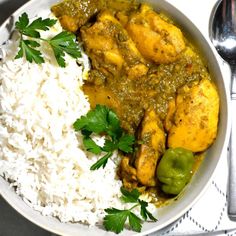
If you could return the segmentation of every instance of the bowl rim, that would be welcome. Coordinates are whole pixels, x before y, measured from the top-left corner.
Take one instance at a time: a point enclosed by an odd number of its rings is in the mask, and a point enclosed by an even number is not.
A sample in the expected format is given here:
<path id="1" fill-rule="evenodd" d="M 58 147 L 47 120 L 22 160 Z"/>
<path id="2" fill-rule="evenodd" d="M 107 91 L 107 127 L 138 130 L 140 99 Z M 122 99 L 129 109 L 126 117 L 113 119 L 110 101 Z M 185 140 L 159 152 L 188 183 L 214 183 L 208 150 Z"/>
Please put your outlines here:
<path id="1" fill-rule="evenodd" d="M 189 202 L 187 206 L 180 211 L 173 217 L 163 223 L 163 224 L 155 226 L 149 229 L 138 234 L 139 235 L 144 235 L 148 234 L 153 233 L 166 227 L 177 220 L 187 212 L 202 196 L 205 192 L 207 188 L 208 188 L 223 152 L 227 147 L 230 134 L 231 119 L 231 113 L 229 108 L 230 100 L 229 90 L 226 83 L 223 79 L 222 67 L 218 59 L 217 61 L 218 55 L 215 49 L 212 44 L 210 44 L 206 37 L 201 32 L 195 24 L 182 12 L 171 3 L 164 0 L 158 0 L 158 2 L 162 2 L 164 4 L 164 8 L 171 8 L 179 14 L 185 19 L 192 24 L 195 29 L 200 36 L 202 40 L 204 40 L 210 50 L 210 52 L 215 58 L 215 63 L 218 67 L 220 73 L 219 77 L 221 77 L 223 81 L 223 88 L 226 95 L 226 102 L 227 106 L 226 108 L 227 112 L 225 136 L 218 159 L 213 171 L 201 190 L 194 199 L 193 201 Z M 9 188 L 3 189 L 4 183 L 9 184 L 0 176 L 0 195 L 18 212 L 23 216 L 35 224 L 51 232 L 61 235 L 67 235 L 67 233 L 61 230 L 56 227 L 52 228 L 47 222 L 48 221 L 42 222 L 34 218 L 30 215 L 29 211 L 26 211 L 16 203 L 21 199 L 22 203 L 23 202 L 22 198 L 21 198 L 16 194 L 12 197 L 12 189 Z M 0 32 L 10 21 L 11 17 L 16 16 L 25 11 L 29 7 L 34 5 L 38 0 L 30 0 L 19 8 L 0 25 Z M 37 211 L 31 208 L 27 205 L 32 211 Z M 47 2 L 51 2 L 53 0 L 47 0 Z M 151 2 L 151 0 L 148 0 L 144 2 Z M 46 215 L 44 218 L 48 218 Z M 123 233 L 119 234 L 123 236 Z M 59 222 L 61 224 L 65 224 L 60 222 Z M 127 230 L 123 232 L 128 232 Z M 106 233 L 106 235 L 111 233 Z"/>

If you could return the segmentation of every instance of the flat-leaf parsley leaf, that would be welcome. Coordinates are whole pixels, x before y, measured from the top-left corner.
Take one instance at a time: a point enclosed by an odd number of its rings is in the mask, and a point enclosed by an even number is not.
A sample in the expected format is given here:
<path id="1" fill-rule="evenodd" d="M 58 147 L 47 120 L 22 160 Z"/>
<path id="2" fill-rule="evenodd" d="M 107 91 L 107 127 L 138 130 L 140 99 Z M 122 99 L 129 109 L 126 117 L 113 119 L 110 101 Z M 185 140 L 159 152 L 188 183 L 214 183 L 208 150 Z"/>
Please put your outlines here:
<path id="1" fill-rule="evenodd" d="M 134 204 L 131 208 L 122 210 L 114 208 L 108 208 L 104 210 L 107 214 L 104 218 L 103 224 L 106 230 L 108 231 L 112 231 L 118 234 L 119 233 L 123 230 L 128 218 L 128 222 L 130 227 L 133 231 L 140 232 L 142 228 L 142 224 L 144 219 L 145 222 L 148 218 L 153 221 L 157 221 L 157 220 L 147 209 L 148 203 L 144 201 L 139 199 L 140 195 L 141 195 L 137 189 L 132 190 L 131 192 L 121 187 L 122 196 L 121 199 L 122 200 L 126 203 L 134 203 Z M 141 214 L 143 220 L 132 212 L 132 210 L 137 207 L 140 207 L 140 216 Z"/>
<path id="2" fill-rule="evenodd" d="M 48 41 L 48 42 L 51 46 L 54 52 L 56 59 L 58 63 L 61 67 L 65 67 L 65 60 L 64 58 L 66 53 L 72 57 L 74 58 L 78 58 L 81 57 L 81 54 L 79 46 L 75 41 L 76 40 L 76 36 L 73 34 L 69 32 L 65 31 L 63 31 Z"/>
<path id="3" fill-rule="evenodd" d="M 58 21 L 56 20 L 47 18 L 43 20 L 41 17 L 34 20 L 30 25 L 29 23 L 29 19 L 27 13 L 23 13 L 19 18 L 19 19 L 15 24 L 17 30 L 23 35 L 25 35 L 34 38 L 40 38 L 40 32 L 38 32 L 39 30 L 46 31 L 51 27 Z"/>
<path id="4" fill-rule="evenodd" d="M 100 151 L 107 153 L 93 165 L 92 165 L 90 169 L 93 170 L 99 169 L 101 167 L 105 167 L 108 160 L 112 155 L 115 150 L 119 150 L 128 153 L 133 153 L 133 146 L 135 139 L 132 135 L 125 134 L 120 126 L 120 122 L 115 112 L 105 106 L 101 105 L 97 105 L 94 109 L 89 111 L 86 116 L 82 116 L 81 118 L 76 120 L 73 125 L 75 131 L 81 131 L 84 136 L 84 145 L 87 151 L 89 151 L 95 154 L 100 154 Z M 105 134 L 106 136 L 105 143 L 103 147 L 98 146 L 90 137 L 91 133 L 100 134 Z"/>
<path id="5" fill-rule="evenodd" d="M 58 20 L 48 18 L 44 19 L 40 17 L 36 19 L 30 24 L 29 19 L 27 13 L 23 13 L 15 24 L 16 29 L 19 31 L 20 35 L 19 51 L 14 59 L 18 59 L 25 56 L 27 61 L 31 62 L 35 62 L 36 64 L 40 64 L 45 63 L 41 52 L 36 48 L 40 46 L 39 41 L 43 41 L 48 43 L 51 47 L 54 53 L 56 59 L 59 66 L 64 67 L 66 66 L 64 56 L 65 58 L 65 53 L 69 55 L 74 58 L 78 58 L 81 57 L 80 47 L 76 42 L 76 38 L 74 34 L 66 31 L 63 31 L 52 38 L 48 39 L 41 38 L 40 31 L 46 31 L 50 29 Z"/>
<path id="6" fill-rule="evenodd" d="M 25 54 L 27 61 L 28 61 L 32 63 L 34 61 L 35 63 L 40 64 L 44 62 L 44 60 L 40 51 L 35 49 L 35 48 L 39 46 L 39 45 L 36 41 L 28 40 L 21 40 L 20 45 L 20 51 L 19 49 L 18 53 L 15 58 L 16 59 L 23 57 L 24 53 Z"/>

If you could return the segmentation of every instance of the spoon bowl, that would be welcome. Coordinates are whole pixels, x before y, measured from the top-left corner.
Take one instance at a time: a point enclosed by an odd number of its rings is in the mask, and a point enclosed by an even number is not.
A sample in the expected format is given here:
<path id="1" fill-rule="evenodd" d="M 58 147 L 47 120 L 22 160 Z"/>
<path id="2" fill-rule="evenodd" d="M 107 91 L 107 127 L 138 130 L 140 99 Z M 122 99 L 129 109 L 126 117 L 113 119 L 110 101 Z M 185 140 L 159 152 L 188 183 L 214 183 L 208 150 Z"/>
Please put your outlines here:
<path id="1" fill-rule="evenodd" d="M 236 1 L 232 0 L 227 1 L 223 0 L 224 1 L 219 1 L 214 10 L 212 16 L 212 20 L 210 30 L 210 37 L 217 51 L 224 60 L 230 63 L 234 63 L 235 60 L 236 62 L 236 19 L 234 14 L 236 13 L 235 10 L 234 1 L 236 4 Z"/>

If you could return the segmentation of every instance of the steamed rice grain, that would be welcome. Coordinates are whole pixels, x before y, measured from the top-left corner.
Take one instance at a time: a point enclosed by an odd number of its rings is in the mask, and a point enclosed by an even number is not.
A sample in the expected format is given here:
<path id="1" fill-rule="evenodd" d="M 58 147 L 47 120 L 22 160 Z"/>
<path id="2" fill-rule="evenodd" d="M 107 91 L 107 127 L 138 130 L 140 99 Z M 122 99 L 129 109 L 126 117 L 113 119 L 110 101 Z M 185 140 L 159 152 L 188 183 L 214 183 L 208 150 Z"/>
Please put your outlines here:
<path id="1" fill-rule="evenodd" d="M 18 44 L 17 39 L 13 39 L 2 48 L 4 57 L 0 64 L 0 175 L 10 182 L 12 187 L 15 187 L 17 193 L 33 208 L 39 211 L 44 215 L 50 215 L 58 218 L 64 222 L 81 222 L 91 225 L 101 222 L 105 214 L 104 209 L 109 207 L 124 208 L 119 200 L 121 183 L 116 174 L 119 158 L 116 152 L 108 162 L 106 168 L 91 172 L 89 167 L 101 157 L 86 152 L 83 148 L 81 135 L 74 132 L 72 125 L 76 119 L 87 113 L 90 108 L 88 100 L 81 89 L 81 87 L 89 69 L 88 57 L 84 53 L 82 57 L 83 66 L 78 66 L 76 60 L 66 56 L 67 67 L 63 68 L 58 67 L 51 51 L 44 43 L 40 49 L 46 57 L 43 65 L 27 62 L 24 58 L 15 60 Z M 61 27 L 57 24 L 51 31 L 42 33 L 47 37 L 61 31 Z M 96 142 L 103 143 L 105 138 L 95 137 Z"/>

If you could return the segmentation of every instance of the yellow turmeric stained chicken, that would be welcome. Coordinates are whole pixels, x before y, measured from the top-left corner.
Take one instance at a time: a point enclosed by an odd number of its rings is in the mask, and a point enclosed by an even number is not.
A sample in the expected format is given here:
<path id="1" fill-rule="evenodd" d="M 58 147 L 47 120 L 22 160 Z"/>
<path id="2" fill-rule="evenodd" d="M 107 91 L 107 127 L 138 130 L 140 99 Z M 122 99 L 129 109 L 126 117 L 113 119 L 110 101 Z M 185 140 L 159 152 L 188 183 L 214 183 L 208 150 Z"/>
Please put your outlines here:
<path id="1" fill-rule="evenodd" d="M 140 145 L 134 159 L 127 157 L 123 157 L 121 161 L 120 170 L 120 174 L 122 178 L 124 186 L 127 188 L 132 188 L 137 187 L 138 183 L 144 186 L 156 186 L 156 169 L 157 163 L 161 156 L 164 152 L 165 148 L 165 142 L 166 138 L 162 124 L 158 116 L 154 110 L 151 109 L 146 111 L 140 127 L 139 126 L 138 138 Z M 134 161 L 134 166 L 132 166 L 132 161 Z"/>
<path id="2" fill-rule="evenodd" d="M 103 0 L 81 0 L 77 1 L 73 0 L 65 0 L 53 6 L 52 7 L 51 9 L 55 16 L 59 19 L 62 26 L 65 29 L 72 32 L 76 32 L 80 27 L 86 23 L 105 6 L 105 1 Z"/>
<path id="3" fill-rule="evenodd" d="M 164 152 L 165 148 L 165 134 L 160 120 L 154 110 L 150 110 L 145 113 L 144 118 L 142 122 L 140 132 L 138 136 L 138 139 L 141 143 L 140 147 L 137 153 L 135 161 L 135 165 L 137 173 L 137 178 L 139 182 L 145 186 L 156 186 L 156 169 L 157 163 L 159 159 Z"/>
<path id="4" fill-rule="evenodd" d="M 180 89 L 174 103 L 172 100 L 167 116 L 167 119 L 165 123 L 168 131 L 168 147 L 182 147 L 192 151 L 193 152 L 200 152 L 206 150 L 213 142 L 216 136 L 217 132 L 218 119 L 219 109 L 219 96 L 216 88 L 214 84 L 207 78 L 203 78 L 199 83 L 191 87 L 187 85 Z"/>
<path id="5" fill-rule="evenodd" d="M 146 74 L 148 70 L 144 59 L 127 33 L 118 20 L 114 17 L 110 11 L 106 10 L 107 11 L 103 11 L 98 15 L 97 20 L 92 26 L 88 27 L 81 27 L 81 36 L 84 43 L 84 47 L 90 58 L 92 62 L 93 70 L 97 70 L 96 76 L 99 76 L 99 74 L 107 79 L 114 79 L 114 77 L 125 75 L 129 78 L 134 79 Z M 95 73 L 91 73 L 91 75 L 95 75 Z"/>
<path id="6" fill-rule="evenodd" d="M 185 44 L 183 36 L 181 30 L 175 26 L 163 20 L 149 5 L 143 4 L 138 12 L 134 12 L 129 18 L 126 28 L 133 41 L 135 42 L 138 49 L 145 58 L 159 64 L 162 63 L 170 63 L 176 60 L 181 52 L 185 49 Z"/>
<path id="7" fill-rule="evenodd" d="M 122 157 L 119 169 L 119 174 L 125 188 L 130 189 L 136 188 L 138 184 L 137 177 L 137 171 L 131 164 L 131 158 L 127 157 L 129 156 L 126 156 Z"/>
<path id="8" fill-rule="evenodd" d="M 89 22 L 93 20 L 94 17 L 103 9 L 109 9 L 113 11 L 130 11 L 136 8 L 138 6 L 133 1 L 127 0 L 72 0 L 65 0 L 52 6 L 51 10 L 54 14 L 60 21 L 62 27 L 68 31 L 75 32 L 82 26 Z"/>

